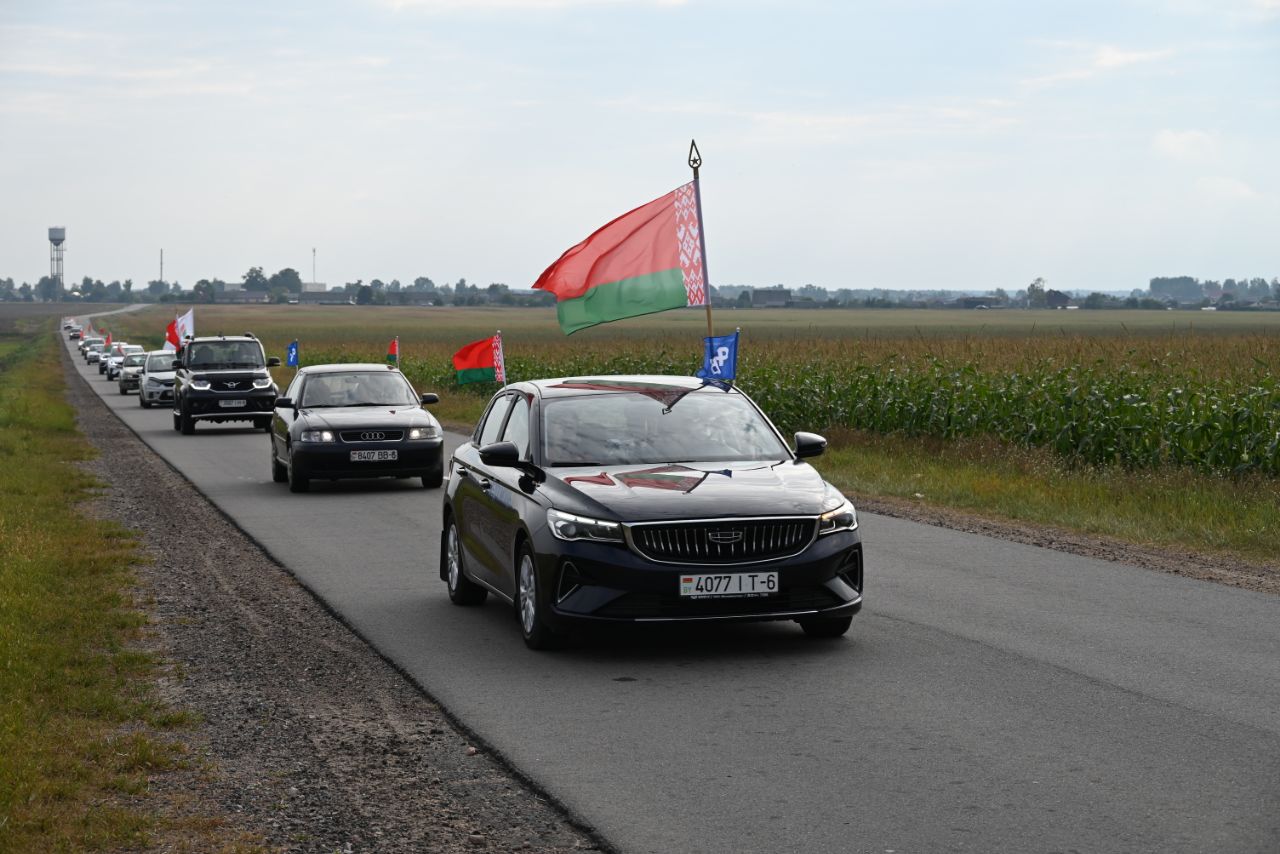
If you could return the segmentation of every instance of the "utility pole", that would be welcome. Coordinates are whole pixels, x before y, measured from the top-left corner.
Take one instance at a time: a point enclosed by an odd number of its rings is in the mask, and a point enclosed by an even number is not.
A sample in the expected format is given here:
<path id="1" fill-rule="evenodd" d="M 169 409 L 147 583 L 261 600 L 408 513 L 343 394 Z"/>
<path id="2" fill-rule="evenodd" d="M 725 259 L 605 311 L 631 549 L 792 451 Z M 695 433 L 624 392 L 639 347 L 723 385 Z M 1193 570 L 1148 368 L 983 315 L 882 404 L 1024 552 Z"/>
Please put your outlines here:
<path id="1" fill-rule="evenodd" d="M 159 281 L 164 282 L 164 251 L 161 247 L 159 254 Z"/>
<path id="2" fill-rule="evenodd" d="M 313 253 L 313 274 L 312 281 L 313 287 L 317 280 L 316 277 L 316 250 L 313 246 L 312 255 Z"/>

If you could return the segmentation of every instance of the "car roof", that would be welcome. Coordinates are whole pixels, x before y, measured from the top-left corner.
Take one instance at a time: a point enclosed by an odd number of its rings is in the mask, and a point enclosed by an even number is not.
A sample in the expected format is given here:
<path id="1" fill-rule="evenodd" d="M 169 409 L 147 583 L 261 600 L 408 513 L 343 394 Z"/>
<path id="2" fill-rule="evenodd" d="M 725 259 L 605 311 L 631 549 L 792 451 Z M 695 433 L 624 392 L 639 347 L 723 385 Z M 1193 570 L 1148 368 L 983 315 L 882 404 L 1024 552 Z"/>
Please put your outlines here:
<path id="1" fill-rule="evenodd" d="M 674 375 L 588 375 L 575 377 L 565 377 L 524 381 L 519 385 L 532 385 L 543 398 L 565 397 L 588 394 L 657 393 L 665 392 L 694 391 L 707 386 L 726 391 L 737 391 L 730 386 L 720 383 L 693 377 Z"/>
<path id="2" fill-rule="evenodd" d="M 383 363 L 333 363 L 335 364 L 315 365 L 300 368 L 299 373 L 306 374 L 337 373 L 355 371 L 394 372 L 401 373 L 395 366 Z"/>
<path id="3" fill-rule="evenodd" d="M 176 357 L 173 351 L 160 349 L 156 350 L 147 351 L 146 355 L 150 356 L 154 356 L 169 355 Z"/>
<path id="4" fill-rule="evenodd" d="M 247 342 L 251 341 L 255 343 L 260 343 L 257 338 L 251 335 L 217 335 L 213 336 L 203 336 L 186 339 L 185 344 L 188 345 L 198 343 L 208 343 L 224 341 Z"/>

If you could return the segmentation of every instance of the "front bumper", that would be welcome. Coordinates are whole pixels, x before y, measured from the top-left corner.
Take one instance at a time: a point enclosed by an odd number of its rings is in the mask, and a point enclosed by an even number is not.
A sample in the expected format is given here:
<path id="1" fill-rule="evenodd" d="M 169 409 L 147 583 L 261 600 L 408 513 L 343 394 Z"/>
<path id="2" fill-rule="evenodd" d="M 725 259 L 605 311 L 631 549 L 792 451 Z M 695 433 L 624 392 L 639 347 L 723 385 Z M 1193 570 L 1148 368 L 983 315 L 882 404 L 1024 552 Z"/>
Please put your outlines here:
<path id="1" fill-rule="evenodd" d="M 218 422 L 251 420 L 257 422 L 268 421 L 272 418 L 277 394 L 276 389 L 256 390 L 242 393 L 216 392 L 205 391 L 201 392 L 186 391 L 185 400 L 190 415 L 196 420 Z M 227 405 L 233 401 L 244 401 L 243 405 Z"/>
<path id="2" fill-rule="evenodd" d="M 143 384 L 139 389 L 140 394 L 148 403 L 172 402 L 174 398 L 174 389 L 172 385 L 162 386 L 158 387 L 151 385 Z"/>
<path id="3" fill-rule="evenodd" d="M 585 541 L 561 542 L 544 529 L 535 540 L 540 582 L 549 594 L 548 610 L 551 623 L 564 624 L 582 621 L 637 622 L 738 621 L 792 620 L 806 617 L 833 618 L 849 616 L 861 610 L 863 577 L 862 547 L 857 531 L 838 533 L 819 538 L 798 556 L 753 564 L 659 564 L 639 556 L 625 547 Z M 754 597 L 687 598 L 679 595 L 682 574 L 778 572 L 779 588 L 775 595 Z"/>
<path id="4" fill-rule="evenodd" d="M 291 462 L 297 471 L 310 478 L 323 479 L 346 479 L 397 476 L 422 477 L 439 470 L 443 464 L 443 436 L 434 439 L 385 442 L 372 442 L 292 443 Z M 380 450 L 397 450 L 398 459 L 393 461 L 352 462 L 351 451 L 375 451 Z"/>
<path id="5" fill-rule="evenodd" d="M 140 378 L 136 375 L 123 374 L 119 378 L 119 383 L 121 388 L 129 390 L 136 390 L 140 388 Z"/>

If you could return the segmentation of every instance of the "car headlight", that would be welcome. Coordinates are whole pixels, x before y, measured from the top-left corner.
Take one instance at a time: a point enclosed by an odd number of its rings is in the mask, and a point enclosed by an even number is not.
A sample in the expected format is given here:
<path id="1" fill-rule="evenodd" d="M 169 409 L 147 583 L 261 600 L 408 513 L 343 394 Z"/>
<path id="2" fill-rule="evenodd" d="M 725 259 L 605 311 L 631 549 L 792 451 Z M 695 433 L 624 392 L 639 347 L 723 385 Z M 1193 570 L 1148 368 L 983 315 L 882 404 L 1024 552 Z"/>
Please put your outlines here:
<path id="1" fill-rule="evenodd" d="M 300 433 L 300 441 L 308 443 L 325 443 L 334 441 L 334 434 L 328 430 L 307 430 Z"/>
<path id="2" fill-rule="evenodd" d="M 850 501 L 829 485 L 823 505 L 824 511 L 819 515 L 818 530 L 819 536 L 840 531 L 849 531 L 858 529 L 858 523 L 856 510 Z"/>
<path id="3" fill-rule="evenodd" d="M 413 440 L 435 439 L 439 434 L 438 429 L 432 425 L 425 427 L 412 427 L 408 432 L 408 439 Z"/>
<path id="4" fill-rule="evenodd" d="M 554 536 L 565 541 L 580 540 L 589 540 L 619 543 L 623 541 L 622 527 L 619 523 L 593 519 L 574 515 L 550 508 L 547 512 L 548 524 Z"/>
<path id="5" fill-rule="evenodd" d="M 260 378 L 255 378 L 253 382 L 253 387 L 256 389 L 265 389 L 270 387 L 273 383 L 272 379 L 268 377 L 264 377 Z"/>
<path id="6" fill-rule="evenodd" d="M 200 391 L 209 390 L 211 386 L 210 382 L 206 380 L 193 380 L 190 385 L 192 389 Z"/>

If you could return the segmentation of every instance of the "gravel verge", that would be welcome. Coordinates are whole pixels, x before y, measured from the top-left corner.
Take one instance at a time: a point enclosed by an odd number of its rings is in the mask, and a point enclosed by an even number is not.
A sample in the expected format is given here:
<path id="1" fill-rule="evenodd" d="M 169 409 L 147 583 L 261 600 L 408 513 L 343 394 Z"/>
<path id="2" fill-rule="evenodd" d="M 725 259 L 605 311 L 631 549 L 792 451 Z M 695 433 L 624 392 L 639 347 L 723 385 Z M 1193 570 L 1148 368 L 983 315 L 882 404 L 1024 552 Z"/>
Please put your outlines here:
<path id="1" fill-rule="evenodd" d="M 189 750 L 192 768 L 155 776 L 153 802 L 182 826 L 214 816 L 223 847 L 257 838 L 270 849 L 305 852 L 607 851 L 611 849 L 449 719 L 439 707 L 353 633 L 118 420 L 77 374 L 63 351 L 68 400 L 77 411 L 80 428 L 100 454 L 83 467 L 108 485 L 86 510 L 135 530 L 150 561 L 136 568 L 140 586 L 137 596 L 152 620 L 147 645 L 169 663 L 158 692 L 173 707 L 197 713 L 200 723 L 179 733 Z M 169 836 L 158 841 L 159 850 L 206 850 L 207 842 Z"/>

